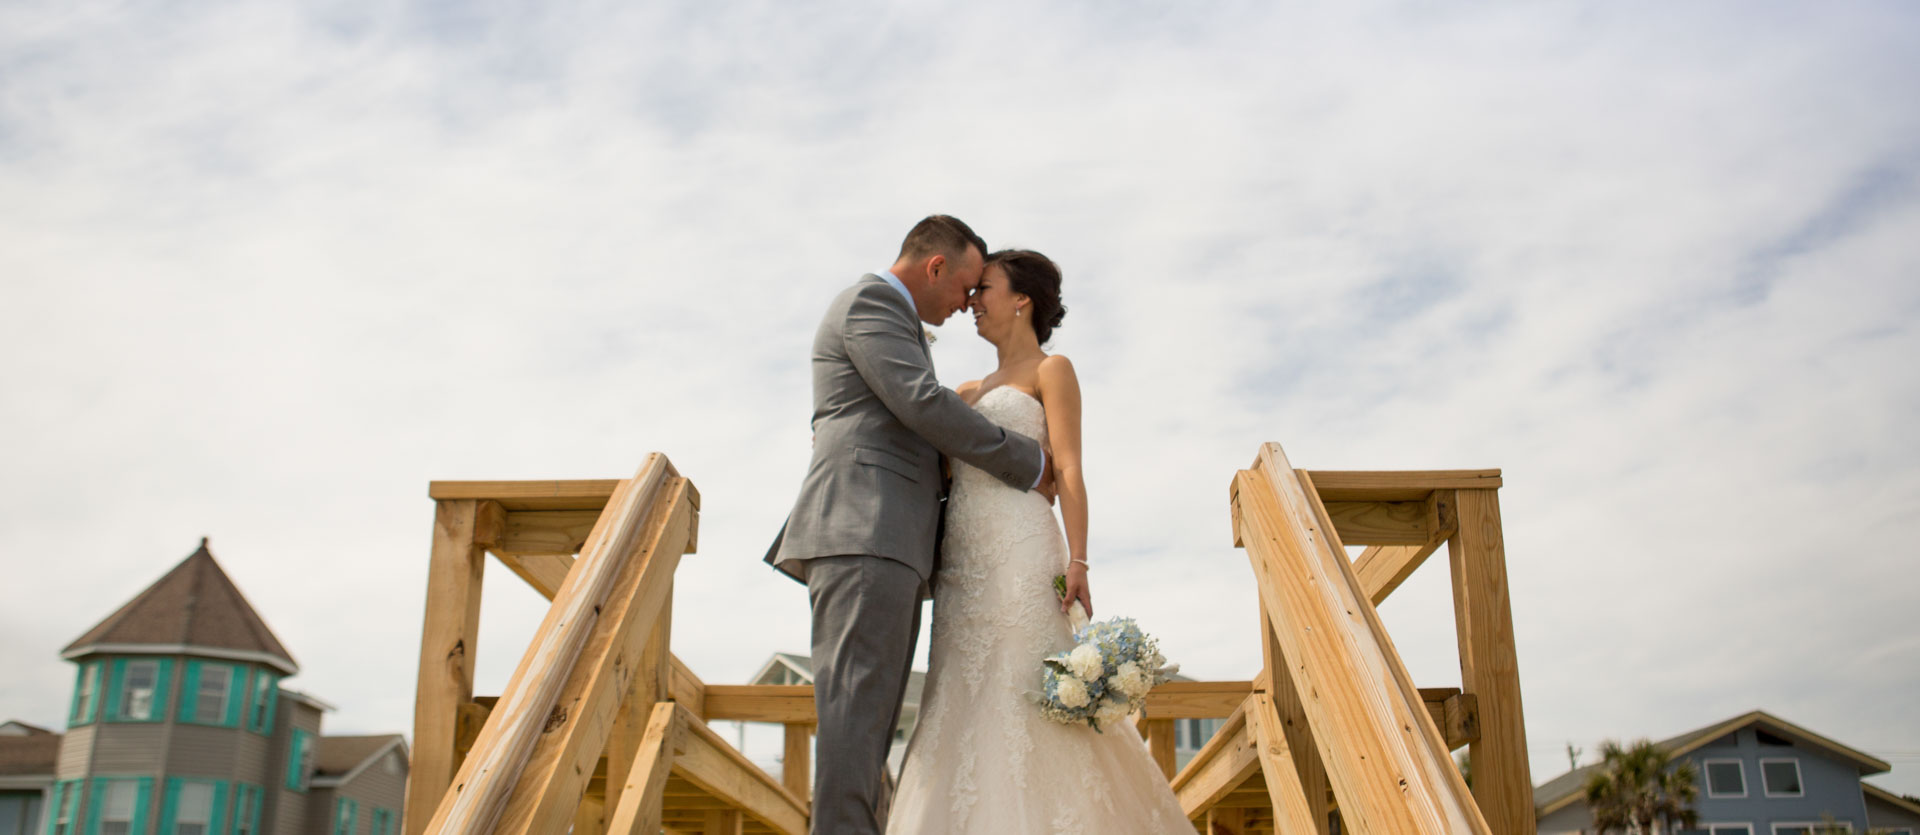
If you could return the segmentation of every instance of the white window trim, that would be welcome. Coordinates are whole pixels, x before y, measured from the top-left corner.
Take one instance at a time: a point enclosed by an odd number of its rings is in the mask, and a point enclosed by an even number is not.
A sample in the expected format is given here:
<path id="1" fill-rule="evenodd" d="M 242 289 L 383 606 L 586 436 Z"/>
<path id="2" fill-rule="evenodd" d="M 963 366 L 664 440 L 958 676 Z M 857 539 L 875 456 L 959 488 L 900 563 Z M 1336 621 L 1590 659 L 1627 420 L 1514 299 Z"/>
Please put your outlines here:
<path id="1" fill-rule="evenodd" d="M 1716 758 L 1701 760 L 1701 774 L 1709 799 L 1732 799 L 1747 798 L 1750 794 L 1744 772 L 1744 760 L 1740 758 Z M 1713 764 L 1734 763 L 1739 770 L 1742 790 L 1738 793 L 1714 793 L 1712 783 L 1708 771 Z"/>
<path id="2" fill-rule="evenodd" d="M 1702 825 L 1710 834 L 1725 831 L 1743 830 L 1750 835 L 1754 835 L 1755 831 L 1753 823 L 1729 822 L 1723 823 L 1714 823 Z"/>
<path id="3" fill-rule="evenodd" d="M 1805 796 L 1805 786 L 1804 773 L 1797 758 L 1762 758 L 1758 760 L 1764 798 L 1797 798 Z M 1766 778 L 1766 767 L 1768 763 L 1781 763 L 1791 763 L 1795 769 L 1796 781 L 1799 785 L 1799 791 L 1791 793 L 1776 792 L 1771 789 Z M 1790 825 L 1805 825 L 1803 824 L 1786 824 Z"/>
<path id="4" fill-rule="evenodd" d="M 1776 822 L 1771 825 L 1771 832 L 1777 835 L 1782 828 L 1798 828 L 1803 827 L 1811 831 L 1816 831 L 1829 825 L 1821 821 L 1799 821 L 1797 822 Z M 1849 832 L 1853 832 L 1853 824 L 1849 821 L 1837 821 L 1835 825 L 1842 826 Z"/>
<path id="5" fill-rule="evenodd" d="M 201 678 L 196 683 L 196 691 L 193 695 L 194 701 L 193 721 L 198 724 L 218 724 L 223 723 L 230 707 L 231 690 L 236 674 L 235 668 L 222 664 L 207 664 L 200 667 Z M 209 696 L 206 686 L 208 682 L 207 673 L 216 670 L 223 672 L 227 678 L 216 693 L 210 694 L 218 699 L 219 709 L 211 719 L 202 719 L 201 714 Z"/>
<path id="6" fill-rule="evenodd" d="M 114 718 L 127 721 L 157 721 L 165 718 L 159 709 L 162 696 L 160 692 L 160 661 L 153 659 L 134 659 L 128 661 L 119 679 L 118 706 L 118 715 Z M 148 695 L 144 713 L 139 715 L 132 712 L 134 689 L 132 685 L 132 672 L 136 667 L 144 665 L 152 670 L 150 681 L 146 689 Z"/>

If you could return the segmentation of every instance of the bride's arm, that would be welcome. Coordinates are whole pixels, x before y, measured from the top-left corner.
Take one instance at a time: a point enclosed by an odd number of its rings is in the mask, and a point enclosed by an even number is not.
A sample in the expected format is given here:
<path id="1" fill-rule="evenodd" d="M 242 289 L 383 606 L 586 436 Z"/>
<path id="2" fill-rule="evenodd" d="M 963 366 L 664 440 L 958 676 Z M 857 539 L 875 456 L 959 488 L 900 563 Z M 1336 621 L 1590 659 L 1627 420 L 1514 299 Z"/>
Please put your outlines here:
<path id="1" fill-rule="evenodd" d="M 1039 364 L 1039 390 L 1047 418 L 1047 428 L 1052 454 L 1051 460 L 1071 561 L 1066 567 L 1068 594 L 1062 605 L 1064 611 L 1077 598 L 1091 618 L 1093 611 L 1087 577 L 1088 499 L 1082 470 L 1081 427 L 1082 402 L 1080 388 L 1071 362 L 1064 355 L 1052 355 Z"/>

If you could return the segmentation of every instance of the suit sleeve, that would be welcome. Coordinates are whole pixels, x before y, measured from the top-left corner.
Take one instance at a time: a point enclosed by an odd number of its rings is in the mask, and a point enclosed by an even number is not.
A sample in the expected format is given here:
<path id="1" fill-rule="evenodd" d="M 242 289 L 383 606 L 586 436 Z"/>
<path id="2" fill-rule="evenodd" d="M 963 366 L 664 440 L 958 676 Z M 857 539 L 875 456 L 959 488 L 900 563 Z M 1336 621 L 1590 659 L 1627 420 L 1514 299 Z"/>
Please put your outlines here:
<path id="1" fill-rule="evenodd" d="M 1020 489 L 1030 489 L 1041 476 L 1044 455 L 1037 441 L 998 426 L 965 403 L 957 394 L 939 384 L 921 345 L 918 324 L 878 294 L 898 294 L 891 286 L 876 283 L 860 290 L 851 303 L 843 332 L 847 352 L 857 372 L 896 418 L 943 453 L 973 465 Z"/>

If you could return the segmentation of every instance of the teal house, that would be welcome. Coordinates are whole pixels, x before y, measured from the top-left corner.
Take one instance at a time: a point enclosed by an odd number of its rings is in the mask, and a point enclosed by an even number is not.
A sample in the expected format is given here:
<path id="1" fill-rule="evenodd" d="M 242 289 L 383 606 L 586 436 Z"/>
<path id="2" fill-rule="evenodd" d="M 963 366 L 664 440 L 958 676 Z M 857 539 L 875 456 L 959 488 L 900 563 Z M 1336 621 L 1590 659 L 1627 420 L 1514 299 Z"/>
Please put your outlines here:
<path id="1" fill-rule="evenodd" d="M 409 757 L 401 736 L 323 737 L 322 719 L 332 706 L 283 684 L 300 670 L 297 663 L 213 558 L 204 539 L 195 552 L 64 649 L 60 655 L 74 666 L 74 685 L 64 732 L 56 745 L 37 739 L 52 761 L 31 761 L 25 741 L 13 743 L 9 777 L 11 821 L 0 822 L 0 835 L 397 835 Z"/>

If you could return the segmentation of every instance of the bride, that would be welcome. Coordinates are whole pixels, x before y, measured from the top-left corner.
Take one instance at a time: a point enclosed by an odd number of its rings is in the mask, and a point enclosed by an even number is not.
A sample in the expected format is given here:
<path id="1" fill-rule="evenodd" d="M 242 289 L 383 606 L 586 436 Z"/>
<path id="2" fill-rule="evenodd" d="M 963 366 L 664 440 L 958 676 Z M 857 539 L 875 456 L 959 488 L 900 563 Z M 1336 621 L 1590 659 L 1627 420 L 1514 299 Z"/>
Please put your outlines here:
<path id="1" fill-rule="evenodd" d="M 1037 251 L 1007 250 L 989 255 L 982 283 L 970 302 L 978 333 L 998 349 L 999 366 L 991 375 L 956 388 L 958 394 L 995 423 L 1050 444 L 1065 535 L 1042 495 L 1012 488 L 971 466 L 954 460 L 932 622 L 929 670 L 916 729 L 907 750 L 886 831 L 904 835 L 1111 832 L 1192 833 L 1190 825 L 1130 719 L 1096 730 L 1044 720 L 1028 694 L 1041 689 L 1041 658 L 1074 646 L 1066 610 L 1076 600 L 1093 613 L 1087 579 L 1087 497 L 1081 469 L 1080 391 L 1072 365 L 1064 355 L 1047 355 L 1041 348 L 1063 317 L 1058 266 Z M 1052 580 L 1063 572 L 1067 576 L 1068 600 L 1057 599 Z"/>

